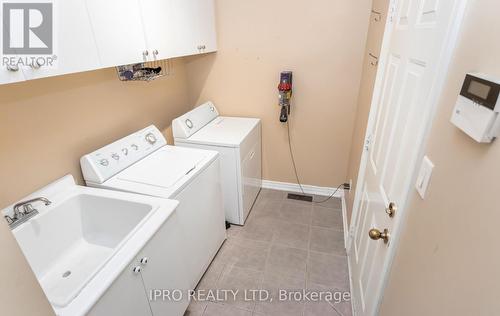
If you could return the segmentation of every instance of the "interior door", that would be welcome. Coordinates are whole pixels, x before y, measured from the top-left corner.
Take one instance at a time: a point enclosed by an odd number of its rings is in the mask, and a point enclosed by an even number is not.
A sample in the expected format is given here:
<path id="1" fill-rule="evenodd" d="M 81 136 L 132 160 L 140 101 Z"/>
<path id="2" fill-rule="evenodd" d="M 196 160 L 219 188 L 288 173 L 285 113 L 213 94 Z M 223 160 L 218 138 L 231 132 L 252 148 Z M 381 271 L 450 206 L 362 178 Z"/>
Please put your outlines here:
<path id="1" fill-rule="evenodd" d="M 360 175 L 360 196 L 356 197 L 357 204 L 349 252 L 349 258 L 351 270 L 353 302 L 356 315 L 376 315 L 390 264 L 395 242 L 393 233 L 398 231 L 402 211 L 414 176 L 414 172 L 421 145 L 433 107 L 433 89 L 439 89 L 439 72 L 447 61 L 445 57 L 448 47 L 450 35 L 460 21 L 462 0 L 400 0 L 395 2 L 393 14 L 389 19 L 387 28 L 391 37 L 385 49 L 386 59 L 381 79 L 379 99 L 374 101 L 370 116 L 372 123 L 367 134 L 370 143 L 364 156 L 365 162 L 364 174 Z M 392 218 L 388 209 L 390 202 L 394 205 Z"/>
<path id="2" fill-rule="evenodd" d="M 102 67 L 109 67 L 142 62 L 147 60 L 150 54 L 147 50 L 144 34 L 144 29 L 138 0 L 86 0 L 88 13 L 93 30 L 95 41 L 97 46 Z"/>

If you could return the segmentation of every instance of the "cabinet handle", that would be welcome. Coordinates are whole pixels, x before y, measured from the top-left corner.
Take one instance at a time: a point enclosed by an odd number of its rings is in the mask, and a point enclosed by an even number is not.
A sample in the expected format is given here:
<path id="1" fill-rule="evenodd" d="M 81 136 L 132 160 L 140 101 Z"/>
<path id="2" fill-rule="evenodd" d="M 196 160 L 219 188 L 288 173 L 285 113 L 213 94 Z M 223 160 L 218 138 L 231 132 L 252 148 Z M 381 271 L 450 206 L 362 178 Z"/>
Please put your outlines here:
<path id="1" fill-rule="evenodd" d="M 142 270 L 143 269 L 139 266 L 137 266 L 133 268 L 133 272 L 136 274 L 139 274 Z"/>
<path id="2" fill-rule="evenodd" d="M 15 72 L 19 71 L 19 66 L 17 65 L 13 65 L 7 64 L 6 67 L 8 71 Z"/>
<path id="3" fill-rule="evenodd" d="M 30 66 L 32 69 L 37 70 L 35 69 L 40 69 L 42 65 L 39 61 L 34 61 L 36 62 L 31 63 Z"/>
<path id="4" fill-rule="evenodd" d="M 147 51 L 146 49 L 143 53 L 144 58 L 145 57 L 149 55 L 148 49 Z"/>
<path id="5" fill-rule="evenodd" d="M 157 52 L 159 51 L 155 49 L 154 51 L 153 49 L 153 53 L 156 57 L 157 56 L 159 52 Z"/>
<path id="6" fill-rule="evenodd" d="M 149 258 L 145 257 L 141 259 L 140 258 L 140 263 L 144 265 L 146 265 L 148 263 L 148 259 Z"/>

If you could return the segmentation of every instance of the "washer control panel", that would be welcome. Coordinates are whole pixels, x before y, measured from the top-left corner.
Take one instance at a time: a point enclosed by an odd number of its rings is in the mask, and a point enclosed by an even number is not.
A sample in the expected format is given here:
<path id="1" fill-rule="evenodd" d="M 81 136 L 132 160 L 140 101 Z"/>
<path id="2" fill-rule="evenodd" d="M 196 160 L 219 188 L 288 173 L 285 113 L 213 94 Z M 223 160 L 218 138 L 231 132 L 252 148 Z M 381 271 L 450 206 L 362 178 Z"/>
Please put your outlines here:
<path id="1" fill-rule="evenodd" d="M 86 181 L 101 184 L 113 176 L 167 144 L 166 140 L 160 131 L 156 127 L 152 125 L 93 152 L 82 157 L 80 162 L 83 174 Z"/>

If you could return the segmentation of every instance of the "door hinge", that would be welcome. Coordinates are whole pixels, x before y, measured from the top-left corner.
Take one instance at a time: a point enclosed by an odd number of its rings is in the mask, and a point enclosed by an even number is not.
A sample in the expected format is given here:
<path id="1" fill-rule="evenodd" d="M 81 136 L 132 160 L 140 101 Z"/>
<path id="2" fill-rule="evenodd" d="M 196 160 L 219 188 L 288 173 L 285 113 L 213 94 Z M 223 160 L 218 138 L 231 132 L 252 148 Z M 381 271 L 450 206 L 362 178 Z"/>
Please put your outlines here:
<path id="1" fill-rule="evenodd" d="M 364 147 L 366 151 L 369 151 L 371 144 L 372 140 L 372 136 L 370 133 L 370 136 L 369 134 L 365 140 L 365 144 Z"/>
<path id="2" fill-rule="evenodd" d="M 390 6 L 389 13 L 389 21 L 392 23 L 394 20 L 395 16 L 396 8 L 395 9 L 396 4 L 394 4 Z"/>

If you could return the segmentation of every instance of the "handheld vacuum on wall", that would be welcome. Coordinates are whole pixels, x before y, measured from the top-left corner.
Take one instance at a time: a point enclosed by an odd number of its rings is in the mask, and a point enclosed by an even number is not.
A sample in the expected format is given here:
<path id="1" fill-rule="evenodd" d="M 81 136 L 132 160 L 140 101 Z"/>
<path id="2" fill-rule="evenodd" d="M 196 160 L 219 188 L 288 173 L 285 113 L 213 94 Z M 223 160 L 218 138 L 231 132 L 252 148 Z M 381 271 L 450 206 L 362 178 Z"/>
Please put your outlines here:
<path id="1" fill-rule="evenodd" d="M 281 73 L 280 78 L 280 82 L 278 86 L 279 94 L 279 105 L 281 108 L 280 117 L 280 121 L 284 123 L 288 121 L 288 117 L 290 114 L 290 109 L 292 93 L 292 71 L 286 71 Z"/>
<path id="2" fill-rule="evenodd" d="M 287 197 L 289 199 L 305 201 L 319 204 L 324 203 L 334 197 L 334 196 L 342 186 L 346 189 L 350 189 L 350 185 L 346 183 L 340 185 L 325 199 L 317 201 L 314 200 L 312 195 L 306 194 L 298 175 L 297 168 L 293 151 L 292 144 L 289 119 L 292 93 L 292 71 L 285 71 L 280 73 L 280 82 L 278 86 L 279 94 L 279 106 L 281 107 L 280 118 L 280 122 L 285 123 L 287 128 L 288 144 L 293 167 L 294 174 L 298 185 L 302 194 L 289 193 Z"/>

